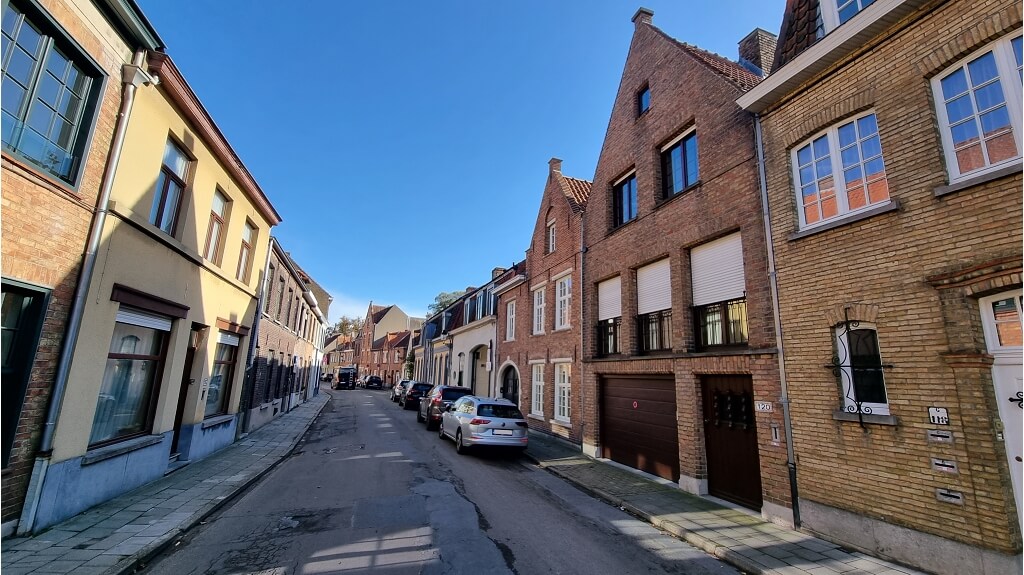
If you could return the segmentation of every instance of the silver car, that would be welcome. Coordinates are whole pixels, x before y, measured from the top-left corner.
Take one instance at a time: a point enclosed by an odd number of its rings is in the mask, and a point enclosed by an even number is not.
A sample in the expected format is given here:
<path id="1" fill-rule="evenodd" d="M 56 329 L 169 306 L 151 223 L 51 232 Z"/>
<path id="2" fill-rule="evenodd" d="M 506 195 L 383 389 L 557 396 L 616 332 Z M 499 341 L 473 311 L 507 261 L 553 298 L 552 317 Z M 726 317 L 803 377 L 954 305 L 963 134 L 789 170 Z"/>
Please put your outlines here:
<path id="1" fill-rule="evenodd" d="M 465 454 L 470 447 L 481 445 L 513 448 L 522 451 L 526 449 L 528 442 L 528 425 L 518 407 L 509 400 L 501 398 L 485 398 L 469 395 L 458 399 L 443 413 L 438 434 L 442 440 L 449 436 L 455 441 L 456 451 L 460 454 Z"/>

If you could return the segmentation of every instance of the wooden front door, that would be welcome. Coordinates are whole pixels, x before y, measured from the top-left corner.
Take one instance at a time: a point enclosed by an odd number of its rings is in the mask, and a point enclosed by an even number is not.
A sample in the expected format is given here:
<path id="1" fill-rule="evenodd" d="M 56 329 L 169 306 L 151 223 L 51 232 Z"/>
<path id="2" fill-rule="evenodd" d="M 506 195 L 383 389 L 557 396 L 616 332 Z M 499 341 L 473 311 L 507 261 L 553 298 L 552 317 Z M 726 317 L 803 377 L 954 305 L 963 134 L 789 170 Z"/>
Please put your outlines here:
<path id="1" fill-rule="evenodd" d="M 179 394 L 176 408 L 171 450 L 171 457 L 179 455 L 179 441 L 188 392 L 190 387 L 195 381 L 191 376 L 195 354 L 202 336 L 202 327 L 197 324 L 193 324 L 188 343 L 179 390 Z"/>
<path id="2" fill-rule="evenodd" d="M 708 487 L 709 494 L 754 509 L 760 509 L 763 502 L 751 376 L 741 375 L 717 375 L 702 377 L 704 424 Z"/>
<path id="3" fill-rule="evenodd" d="M 675 385 L 673 376 L 650 376 L 633 377 L 616 376 L 603 378 L 601 385 L 600 408 L 600 436 L 602 456 L 622 464 L 674 481 L 679 480 L 679 456 Z"/>
<path id="4" fill-rule="evenodd" d="M 518 405 L 519 403 L 519 384 L 518 375 L 514 367 L 510 366 L 506 368 L 502 378 L 501 393 L 502 397 Z"/>

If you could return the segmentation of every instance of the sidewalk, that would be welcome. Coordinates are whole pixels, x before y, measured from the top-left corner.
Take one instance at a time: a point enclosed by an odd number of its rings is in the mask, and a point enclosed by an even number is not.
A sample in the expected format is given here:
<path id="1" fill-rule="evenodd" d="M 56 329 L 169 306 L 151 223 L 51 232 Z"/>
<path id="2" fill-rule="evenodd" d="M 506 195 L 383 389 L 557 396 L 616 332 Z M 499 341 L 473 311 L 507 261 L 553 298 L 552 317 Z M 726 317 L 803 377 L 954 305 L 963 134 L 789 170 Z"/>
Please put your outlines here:
<path id="1" fill-rule="evenodd" d="M 292 451 L 313 421 L 330 399 L 330 394 L 321 393 L 226 448 L 160 479 L 90 509 L 33 537 L 14 538 L 3 541 L 0 565 L 3 575 L 19 575 L 33 573 L 91 575 L 127 573 L 178 538 L 181 533 L 204 519 L 271 469 Z"/>
<path id="2" fill-rule="evenodd" d="M 752 574 L 789 575 L 920 575 L 921 572 L 858 552 L 844 550 L 837 545 L 798 531 L 781 527 L 748 513 L 723 506 L 610 463 L 584 456 L 579 448 L 547 434 L 531 431 L 526 455 L 542 467 L 574 484 L 586 492 L 622 509 L 738 568 Z"/>

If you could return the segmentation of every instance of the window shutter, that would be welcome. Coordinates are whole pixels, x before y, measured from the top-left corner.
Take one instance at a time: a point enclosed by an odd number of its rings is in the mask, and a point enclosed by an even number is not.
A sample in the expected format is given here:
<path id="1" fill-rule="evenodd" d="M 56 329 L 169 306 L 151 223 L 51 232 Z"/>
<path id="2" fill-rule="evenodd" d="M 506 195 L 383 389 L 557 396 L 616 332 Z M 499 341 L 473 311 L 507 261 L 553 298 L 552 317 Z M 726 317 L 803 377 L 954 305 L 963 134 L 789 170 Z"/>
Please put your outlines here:
<path id="1" fill-rule="evenodd" d="M 238 347 L 240 342 L 240 337 L 234 334 L 226 332 L 220 331 L 218 337 L 218 343 L 236 347 Z"/>
<path id="2" fill-rule="evenodd" d="M 637 313 L 641 315 L 671 308 L 671 297 L 670 260 L 666 258 L 637 270 L 637 295 L 638 309 Z"/>
<path id="3" fill-rule="evenodd" d="M 693 305 L 698 306 L 741 298 L 745 296 L 745 286 L 741 234 L 735 233 L 692 249 L 690 254 L 692 279 Z"/>
<path id="4" fill-rule="evenodd" d="M 132 308 L 122 306 L 118 311 L 116 317 L 117 322 L 169 332 L 172 326 L 172 321 L 170 318 Z"/>
<path id="5" fill-rule="evenodd" d="M 602 321 L 615 318 L 621 316 L 621 276 L 601 282 L 598 286 L 598 290 L 599 300 L 598 319 Z"/>

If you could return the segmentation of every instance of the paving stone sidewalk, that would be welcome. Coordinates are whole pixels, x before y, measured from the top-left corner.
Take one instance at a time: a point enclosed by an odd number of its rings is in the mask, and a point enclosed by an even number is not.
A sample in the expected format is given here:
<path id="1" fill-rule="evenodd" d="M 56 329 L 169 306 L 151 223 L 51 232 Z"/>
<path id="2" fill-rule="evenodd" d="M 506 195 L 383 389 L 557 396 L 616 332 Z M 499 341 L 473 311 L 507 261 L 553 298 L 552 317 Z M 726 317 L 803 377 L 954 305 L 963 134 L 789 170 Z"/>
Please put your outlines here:
<path id="1" fill-rule="evenodd" d="M 587 492 L 638 517 L 667 532 L 751 574 L 786 575 L 925 575 L 921 572 L 861 553 L 844 549 L 834 544 L 799 531 L 784 528 L 742 511 L 717 504 L 618 465 L 583 455 L 579 448 L 547 434 L 531 431 L 526 455 L 547 470 L 567 480 Z"/>
<path id="2" fill-rule="evenodd" d="M 271 469 L 291 452 L 330 398 L 329 392 L 321 393 L 233 444 L 160 479 L 90 509 L 34 536 L 8 539 L 0 543 L 0 569 L 4 575 L 41 574 L 112 575 L 130 572 L 141 562 L 178 538 L 181 533 L 204 519 Z"/>

